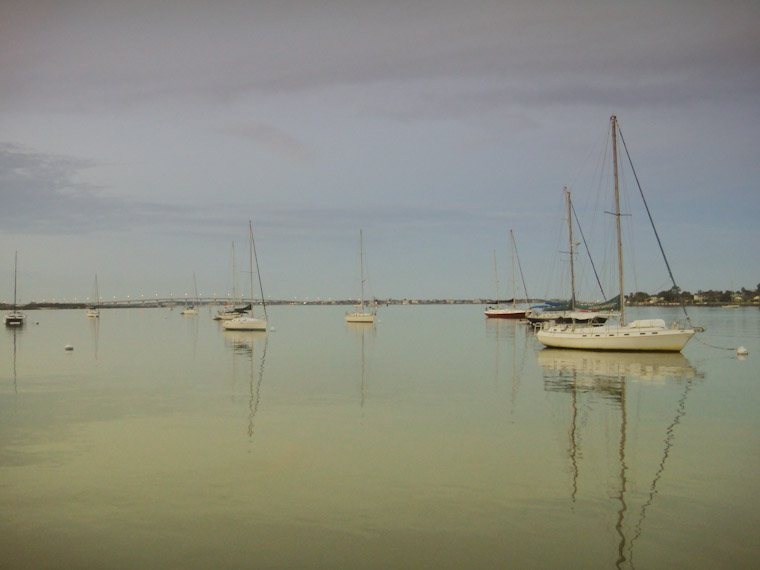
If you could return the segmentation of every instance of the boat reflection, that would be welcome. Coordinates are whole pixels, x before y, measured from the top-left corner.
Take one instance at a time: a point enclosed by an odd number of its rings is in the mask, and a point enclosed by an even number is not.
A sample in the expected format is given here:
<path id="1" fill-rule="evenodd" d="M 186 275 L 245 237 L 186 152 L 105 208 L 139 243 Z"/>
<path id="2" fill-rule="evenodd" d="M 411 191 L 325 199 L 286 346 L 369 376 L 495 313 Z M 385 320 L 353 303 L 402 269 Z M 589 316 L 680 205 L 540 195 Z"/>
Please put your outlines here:
<path id="1" fill-rule="evenodd" d="M 360 407 L 363 408 L 366 396 L 366 384 L 365 380 L 366 372 L 366 345 L 368 340 L 372 341 L 376 338 L 377 329 L 373 322 L 369 327 L 367 323 L 350 322 L 346 321 L 345 325 L 347 330 L 353 334 L 356 338 L 360 340 L 361 348 L 360 386 Z"/>
<path id="2" fill-rule="evenodd" d="M 700 374 L 681 353 L 592 352 L 572 350 L 552 349 L 538 351 L 538 362 L 543 370 L 546 389 L 567 390 L 576 390 L 583 387 L 599 390 L 607 380 L 616 382 L 622 379 L 663 383 L 669 379 L 695 378 Z M 546 374 L 551 371 L 557 374 Z"/>
<path id="3" fill-rule="evenodd" d="M 238 360 L 242 358 L 247 363 L 248 379 L 247 377 L 249 399 L 248 400 L 248 421 L 247 432 L 249 443 L 253 442 L 255 419 L 261 399 L 261 388 L 264 376 L 264 371 L 268 341 L 267 331 L 234 331 L 224 330 L 224 345 L 232 352 L 232 365 L 233 383 L 237 378 L 238 374 L 237 367 Z M 256 363 L 254 355 L 254 348 L 257 344 L 261 346 L 261 357 L 258 363 L 258 372 L 256 372 Z"/>
<path id="4" fill-rule="evenodd" d="M 596 443 L 601 450 L 605 465 L 618 464 L 613 478 L 616 488 L 610 494 L 618 503 L 614 527 L 617 537 L 616 568 L 634 568 L 634 545 L 641 535 L 647 512 L 658 492 L 658 488 L 674 443 L 676 430 L 686 412 L 686 400 L 695 380 L 704 376 L 680 353 L 662 353 L 594 352 L 552 349 L 539 351 L 537 357 L 543 373 L 545 391 L 570 394 L 572 406 L 567 434 L 568 442 L 567 452 L 572 475 L 571 502 L 575 505 L 579 496 L 581 465 L 599 449 L 590 449 Z M 649 485 L 633 484 L 648 471 L 642 460 L 637 459 L 643 455 L 638 449 L 630 455 L 628 448 L 632 441 L 640 445 L 642 439 L 647 446 L 646 438 L 636 437 L 629 441 L 629 392 L 634 386 L 640 391 L 633 402 L 641 402 L 647 395 L 640 393 L 669 386 L 668 394 L 677 384 L 684 387 L 676 401 L 674 414 L 666 428 L 659 461 Z M 610 415 L 603 410 L 594 418 L 596 407 L 619 410 L 619 426 L 610 430 Z M 610 458 L 610 448 L 601 443 L 615 431 L 619 434 L 614 456 Z M 640 502 L 636 523 L 625 520 L 635 512 L 631 506 Z M 632 493 L 635 487 L 648 487 L 648 493 Z M 639 409 L 633 416 L 637 421 L 648 411 Z"/>
<path id="5" fill-rule="evenodd" d="M 99 334 L 100 318 L 91 318 L 87 320 L 89 321 L 92 340 L 93 343 L 94 359 L 98 360 Z M 100 312 L 98 310 L 98 317 L 100 316 Z"/>
<path id="6" fill-rule="evenodd" d="M 14 394 L 18 394 L 17 362 L 18 338 L 22 334 L 22 329 L 17 327 L 6 327 L 7 333 L 12 335 L 12 368 L 13 386 Z"/>
<path id="7" fill-rule="evenodd" d="M 485 319 L 486 337 L 494 341 L 494 386 L 498 385 L 501 375 L 506 373 L 502 371 L 502 356 L 509 362 L 510 376 L 510 420 L 514 423 L 517 402 L 525 367 L 526 357 L 529 353 L 526 348 L 533 335 L 531 329 L 518 320 L 504 319 Z"/>

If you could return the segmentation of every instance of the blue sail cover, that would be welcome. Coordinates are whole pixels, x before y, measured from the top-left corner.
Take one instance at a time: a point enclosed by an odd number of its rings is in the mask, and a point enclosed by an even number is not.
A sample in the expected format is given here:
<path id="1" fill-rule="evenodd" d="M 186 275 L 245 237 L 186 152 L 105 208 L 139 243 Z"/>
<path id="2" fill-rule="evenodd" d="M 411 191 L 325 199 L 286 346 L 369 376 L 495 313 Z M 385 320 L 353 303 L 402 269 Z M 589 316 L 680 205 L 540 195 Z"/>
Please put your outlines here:
<path id="1" fill-rule="evenodd" d="M 535 307 L 558 312 L 575 310 L 602 311 L 619 311 L 621 306 L 620 303 L 620 297 L 619 295 L 611 299 L 602 302 L 594 303 L 582 303 L 576 302 L 574 309 L 569 301 L 546 301 L 543 305 Z"/>

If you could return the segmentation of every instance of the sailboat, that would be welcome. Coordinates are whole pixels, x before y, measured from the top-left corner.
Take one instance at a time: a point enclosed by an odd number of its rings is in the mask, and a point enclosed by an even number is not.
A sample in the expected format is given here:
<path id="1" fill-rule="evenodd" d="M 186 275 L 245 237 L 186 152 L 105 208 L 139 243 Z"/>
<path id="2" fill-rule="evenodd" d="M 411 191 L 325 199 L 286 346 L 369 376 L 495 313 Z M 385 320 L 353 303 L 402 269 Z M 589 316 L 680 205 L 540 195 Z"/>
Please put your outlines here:
<path id="1" fill-rule="evenodd" d="M 193 316 L 198 315 L 198 310 L 193 302 L 184 308 L 181 312 L 181 315 L 188 315 Z M 198 295 L 196 279 L 195 273 L 193 273 L 194 290 L 196 302 L 198 299 Z"/>
<path id="2" fill-rule="evenodd" d="M 668 327 L 663 319 L 636 320 L 626 325 L 625 312 L 620 201 L 618 182 L 617 136 L 617 118 L 613 115 L 610 120 L 611 129 L 615 211 L 619 289 L 620 299 L 620 324 L 606 324 L 602 326 L 581 326 L 574 324 L 556 324 L 539 330 L 536 334 L 537 339 L 547 347 L 592 350 L 680 352 L 695 333 L 696 329 L 681 323 L 673 323 Z"/>
<path id="3" fill-rule="evenodd" d="M 575 249 L 581 242 L 573 242 L 573 232 L 572 215 L 573 211 L 570 191 L 565 186 L 564 191 L 567 210 L 571 296 L 569 301 L 548 301 L 540 306 L 541 311 L 533 310 L 539 307 L 530 307 L 526 314 L 526 318 L 534 327 L 552 323 L 559 324 L 569 323 L 594 325 L 603 324 L 611 314 L 599 311 L 610 311 L 619 309 L 619 297 L 608 301 L 597 303 L 578 303 L 576 300 L 574 263 L 575 259 Z"/>
<path id="4" fill-rule="evenodd" d="M 375 311 L 369 311 L 365 309 L 364 290 L 364 284 L 365 282 L 363 268 L 363 236 L 361 228 L 360 231 L 360 270 L 361 292 L 361 299 L 360 304 L 355 307 L 359 310 L 346 313 L 345 318 L 346 322 L 359 323 L 374 323 L 376 314 Z"/>
<path id="5" fill-rule="evenodd" d="M 244 314 L 229 320 L 223 320 L 222 325 L 225 330 L 250 331 L 267 331 L 267 323 L 266 304 L 264 300 L 263 289 L 261 285 L 261 281 L 252 229 L 252 224 L 249 219 L 249 245 L 250 289 L 250 301 L 251 311 L 250 315 Z M 259 283 L 261 291 L 264 319 L 254 317 L 253 310 L 253 269 L 254 255 L 256 259 L 257 273 L 259 277 Z"/>
<path id="6" fill-rule="evenodd" d="M 17 252 L 15 253 L 14 270 L 14 298 L 12 311 L 4 316 L 4 324 L 7 326 L 22 326 L 25 321 L 25 314 L 21 312 L 17 309 Z"/>
<path id="7" fill-rule="evenodd" d="M 237 281 L 237 271 L 235 253 L 234 242 L 232 242 L 232 251 L 231 255 L 232 259 L 232 273 L 233 277 L 232 286 L 232 302 L 228 301 L 225 305 L 223 309 L 218 310 L 217 314 L 213 317 L 213 320 L 230 320 L 234 318 L 242 316 L 245 312 L 251 309 L 251 304 L 234 305 L 237 298 L 237 289 L 236 285 Z"/>
<path id="8" fill-rule="evenodd" d="M 99 296 L 97 275 L 96 273 L 94 283 L 94 304 L 87 308 L 87 312 L 86 314 L 88 318 L 98 318 L 100 315 L 98 307 L 99 305 Z"/>
<path id="9" fill-rule="evenodd" d="M 512 307 L 503 308 L 498 305 L 495 307 L 488 306 L 484 312 L 487 318 L 496 318 L 519 319 L 525 318 L 526 314 L 526 309 L 518 309 L 516 305 L 515 274 L 515 245 L 513 232 L 510 228 L 510 244 L 512 259 Z M 496 281 L 497 291 L 497 300 L 498 298 L 498 277 Z M 496 266 L 495 255 L 494 257 L 494 262 Z"/>

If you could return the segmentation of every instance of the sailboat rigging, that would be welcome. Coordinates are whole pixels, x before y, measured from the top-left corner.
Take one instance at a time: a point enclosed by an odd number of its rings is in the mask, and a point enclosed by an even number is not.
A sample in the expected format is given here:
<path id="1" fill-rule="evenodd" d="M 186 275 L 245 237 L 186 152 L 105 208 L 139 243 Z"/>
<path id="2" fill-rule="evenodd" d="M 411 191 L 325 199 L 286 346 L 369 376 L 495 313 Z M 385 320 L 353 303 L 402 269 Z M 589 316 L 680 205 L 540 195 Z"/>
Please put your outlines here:
<path id="1" fill-rule="evenodd" d="M 192 315 L 190 316 L 198 315 L 198 310 L 196 307 L 195 303 L 190 303 L 192 304 L 187 305 L 183 311 L 181 311 L 181 315 Z M 196 277 L 195 273 L 193 273 L 194 292 L 195 294 L 196 303 L 199 301 L 197 288 Z"/>
<path id="2" fill-rule="evenodd" d="M 376 308 L 369 310 L 365 309 L 364 288 L 365 279 L 364 276 L 363 249 L 363 233 L 360 228 L 360 268 L 361 298 L 360 303 L 356 308 L 359 310 L 346 313 L 345 318 L 346 322 L 359 323 L 374 323 L 376 314 Z"/>
<path id="3" fill-rule="evenodd" d="M 617 133 L 618 127 L 617 118 L 613 115 L 610 119 L 612 142 L 612 152 L 614 185 L 615 219 L 617 243 L 618 278 L 620 301 L 620 323 L 616 325 L 607 324 L 595 327 L 572 324 L 557 324 L 543 328 L 536 333 L 537 339 L 547 347 L 591 350 L 680 352 L 697 330 L 688 325 L 676 322 L 667 327 L 663 319 L 636 320 L 626 325 L 622 242 L 620 200 L 618 181 Z"/>
<path id="4" fill-rule="evenodd" d="M 99 309 L 99 295 L 97 273 L 94 280 L 94 303 L 87 308 L 87 317 L 92 318 L 97 318 L 100 316 Z"/>
<path id="5" fill-rule="evenodd" d="M 496 281 L 497 291 L 497 305 L 494 307 L 488 306 L 484 312 L 487 318 L 496 318 L 519 319 L 526 317 L 526 309 L 518 309 L 516 305 L 515 270 L 515 259 L 516 247 L 513 232 L 510 228 L 510 248 L 512 260 L 512 307 L 503 308 L 498 305 L 498 276 Z M 523 277 L 523 287 L 525 287 L 525 282 Z M 525 293 L 527 298 L 527 290 Z M 522 272 L 520 268 L 521 274 L 522 278 Z M 495 266 L 496 262 L 494 258 Z"/>
<path id="6" fill-rule="evenodd" d="M 564 191 L 567 212 L 569 259 L 571 294 L 569 302 L 563 301 L 548 301 L 538 307 L 533 307 L 527 312 L 526 317 L 533 326 L 538 326 L 549 323 L 562 324 L 567 323 L 597 325 L 605 323 L 610 315 L 599 311 L 611 311 L 619 309 L 619 297 L 599 303 L 579 303 L 576 297 L 575 274 L 575 250 L 580 243 L 573 240 L 573 209 L 570 191 L 565 186 Z M 539 307 L 543 311 L 534 311 Z M 590 261 L 593 267 L 593 260 Z"/>
<path id="7" fill-rule="evenodd" d="M 18 310 L 17 305 L 17 260 L 18 256 L 16 251 L 15 253 L 14 270 L 14 294 L 12 311 L 4 316 L 4 324 L 7 326 L 22 326 L 25 321 L 25 314 Z"/>
<path id="8" fill-rule="evenodd" d="M 237 270 L 235 253 L 234 240 L 232 243 L 231 255 L 232 261 L 232 274 L 233 278 L 232 283 L 232 301 L 228 301 L 225 305 L 223 309 L 218 310 L 217 314 L 212 318 L 215 320 L 229 320 L 241 316 L 247 311 L 251 309 L 251 305 L 244 303 L 242 298 L 240 299 L 241 303 L 236 305 L 237 297 Z"/>
<path id="9" fill-rule="evenodd" d="M 267 331 L 267 319 L 266 306 L 256 252 L 252 228 L 252 223 L 249 219 L 249 269 L 250 291 L 250 315 L 244 313 L 230 320 L 223 321 L 222 325 L 225 330 L 250 331 Z M 253 273 L 254 257 L 255 260 L 262 300 L 262 304 L 264 315 L 263 319 L 255 317 L 253 313 L 253 299 L 254 295 L 253 278 Z"/>

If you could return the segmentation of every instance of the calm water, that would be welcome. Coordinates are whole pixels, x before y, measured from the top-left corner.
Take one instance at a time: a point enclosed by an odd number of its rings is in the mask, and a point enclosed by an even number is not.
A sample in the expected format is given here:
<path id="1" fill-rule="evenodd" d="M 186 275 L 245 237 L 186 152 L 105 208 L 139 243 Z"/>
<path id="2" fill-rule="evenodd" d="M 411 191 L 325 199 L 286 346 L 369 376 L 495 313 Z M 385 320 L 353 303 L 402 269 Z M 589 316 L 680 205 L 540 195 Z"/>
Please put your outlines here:
<path id="1" fill-rule="evenodd" d="M 83 311 L 31 311 L 23 331 L 0 330 L 0 568 L 176 569 L 303 568 L 643 568 L 735 569 L 755 566 L 760 550 L 756 536 L 760 521 L 760 310 L 693 309 L 692 319 L 709 329 L 700 339 L 715 346 L 749 348 L 746 360 L 692 340 L 682 355 L 612 355 L 543 350 L 523 324 L 485 320 L 480 306 L 413 306 L 381 308 L 378 325 L 346 325 L 342 307 L 271 307 L 271 333 L 224 333 L 207 308 L 197 317 L 182 317 L 177 310 L 103 310 L 100 320 L 87 319 Z M 638 310 L 644 319 L 663 310 Z"/>

